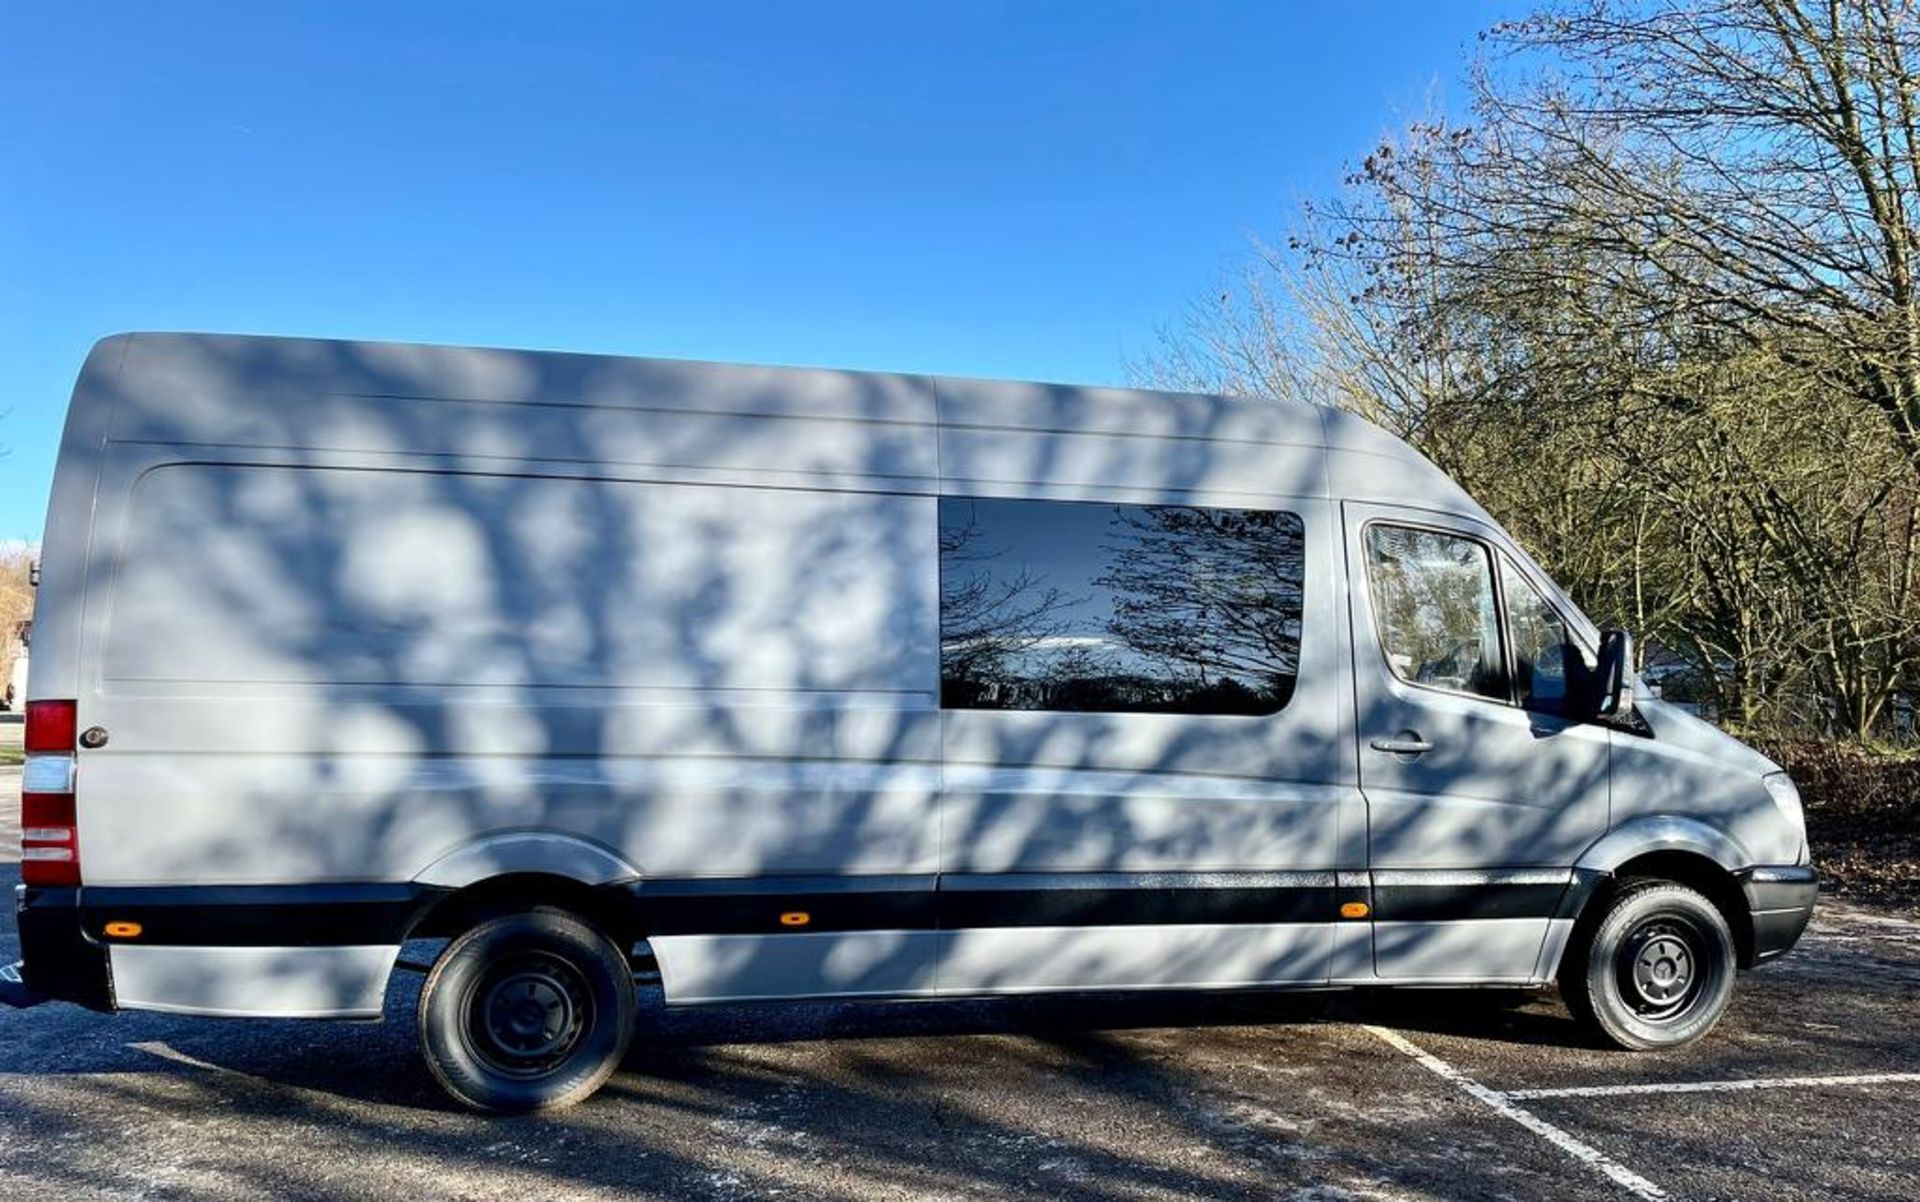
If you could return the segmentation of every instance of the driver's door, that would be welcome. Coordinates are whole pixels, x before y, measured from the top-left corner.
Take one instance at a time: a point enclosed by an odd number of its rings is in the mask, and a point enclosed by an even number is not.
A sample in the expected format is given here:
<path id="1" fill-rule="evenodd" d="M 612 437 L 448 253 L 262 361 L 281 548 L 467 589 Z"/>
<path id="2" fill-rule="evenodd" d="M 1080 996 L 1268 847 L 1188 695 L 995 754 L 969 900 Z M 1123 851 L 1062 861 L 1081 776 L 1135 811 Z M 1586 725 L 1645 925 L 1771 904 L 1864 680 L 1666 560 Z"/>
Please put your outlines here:
<path id="1" fill-rule="evenodd" d="M 1360 783 L 1368 806 L 1370 867 L 1373 873 L 1376 972 L 1389 979 L 1527 979 L 1533 977 L 1540 947 L 1580 852 L 1604 832 L 1609 818 L 1609 743 L 1606 729 L 1568 717 L 1566 656 L 1584 654 L 1547 588 L 1529 574 L 1500 532 L 1468 518 L 1348 502 L 1343 508 L 1350 576 Z"/>

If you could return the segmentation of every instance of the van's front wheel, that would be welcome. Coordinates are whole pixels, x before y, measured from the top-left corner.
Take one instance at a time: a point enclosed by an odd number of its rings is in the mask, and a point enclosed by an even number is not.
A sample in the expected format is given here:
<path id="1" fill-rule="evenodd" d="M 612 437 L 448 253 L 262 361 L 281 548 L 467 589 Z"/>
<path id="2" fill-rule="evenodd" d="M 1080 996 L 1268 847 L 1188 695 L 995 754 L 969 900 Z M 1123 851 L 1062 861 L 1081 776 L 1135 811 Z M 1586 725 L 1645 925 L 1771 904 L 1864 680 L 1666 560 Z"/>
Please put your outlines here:
<path id="1" fill-rule="evenodd" d="M 474 1109 L 492 1112 L 518 1112 L 567 1106 L 593 1093 L 618 1066 L 630 1042 L 636 1007 L 630 969 L 619 949 L 604 935 L 568 913 L 536 910 L 491 919 L 462 934 L 447 947 L 426 978 L 420 997 L 419 1022 L 424 1057 L 435 1078 L 454 1098 Z"/>
<path id="2" fill-rule="evenodd" d="M 1690 888 L 1667 881 L 1631 884 L 1616 897 L 1588 936 L 1570 947 L 1559 978 L 1562 996 L 1574 1016 L 1607 1041 L 1630 1050 L 1657 1050 L 1682 1046 L 1703 1037 L 1719 1020 L 1731 1000 L 1738 962 L 1734 939 L 1725 919 L 1707 898 Z"/>

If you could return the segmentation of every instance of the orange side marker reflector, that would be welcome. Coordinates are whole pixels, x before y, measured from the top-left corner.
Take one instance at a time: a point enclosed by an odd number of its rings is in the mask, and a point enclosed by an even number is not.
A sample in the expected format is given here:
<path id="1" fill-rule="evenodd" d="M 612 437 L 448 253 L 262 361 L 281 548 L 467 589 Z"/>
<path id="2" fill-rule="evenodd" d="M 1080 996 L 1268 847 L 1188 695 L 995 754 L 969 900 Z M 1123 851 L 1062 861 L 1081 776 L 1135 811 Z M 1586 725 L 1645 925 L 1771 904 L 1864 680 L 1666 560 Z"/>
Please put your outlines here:
<path id="1" fill-rule="evenodd" d="M 1370 906 L 1364 902 L 1347 902 L 1340 907 L 1340 916 L 1349 919 L 1366 918 L 1370 912 Z"/>
<path id="2" fill-rule="evenodd" d="M 787 926 L 804 926 L 810 922 L 810 913 L 802 911 L 783 912 L 779 918 L 781 924 Z"/>
<path id="3" fill-rule="evenodd" d="M 103 931 L 106 936 L 116 938 L 134 938 L 140 936 L 144 931 L 141 923 L 129 921 L 112 921 L 105 924 Z"/>

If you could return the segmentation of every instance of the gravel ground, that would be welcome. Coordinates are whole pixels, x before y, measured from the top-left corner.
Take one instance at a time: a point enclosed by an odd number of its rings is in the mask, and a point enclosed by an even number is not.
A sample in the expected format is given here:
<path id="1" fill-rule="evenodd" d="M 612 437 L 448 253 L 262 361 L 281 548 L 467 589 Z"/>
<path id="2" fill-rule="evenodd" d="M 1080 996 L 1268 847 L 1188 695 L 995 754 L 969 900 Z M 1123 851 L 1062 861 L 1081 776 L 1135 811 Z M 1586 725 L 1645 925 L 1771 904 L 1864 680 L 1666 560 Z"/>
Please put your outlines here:
<path id="1" fill-rule="evenodd" d="M 0 1194 L 10 1198 L 354 1199 L 369 1198 L 1240 1198 L 1333 1199 L 1912 1198 L 1920 1195 L 1920 1137 L 1910 1119 L 1920 1093 L 1920 922 L 1836 902 L 1789 958 L 1745 977 L 1732 1014 L 1709 1040 L 1686 1051 L 1651 1058 L 1584 1047 L 1554 997 L 1455 992 L 1052 999 L 996 1002 L 722 1008 L 669 1012 L 651 1004 L 630 1063 L 596 1099 L 555 1116 L 488 1120 L 449 1109 L 426 1076 L 411 1042 L 411 987 L 396 987 L 385 1024 L 230 1022 L 135 1014 L 105 1016 L 58 1004 L 0 1016 Z M 0 856 L 13 856 L 19 770 L 0 767 Z M 19 954 L 11 923 L 0 923 L 0 962 Z"/>

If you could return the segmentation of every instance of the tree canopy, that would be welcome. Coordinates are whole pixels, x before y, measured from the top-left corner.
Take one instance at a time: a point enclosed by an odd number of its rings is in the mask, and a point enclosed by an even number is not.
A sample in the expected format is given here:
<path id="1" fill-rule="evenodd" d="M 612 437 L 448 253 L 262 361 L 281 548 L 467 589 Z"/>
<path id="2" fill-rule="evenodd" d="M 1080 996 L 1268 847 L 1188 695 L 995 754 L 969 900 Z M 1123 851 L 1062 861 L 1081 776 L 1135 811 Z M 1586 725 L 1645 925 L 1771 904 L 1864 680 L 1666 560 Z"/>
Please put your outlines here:
<path id="1" fill-rule="evenodd" d="M 1214 300 L 1195 307 L 1141 373 L 1152 381 L 1351 408 L 1406 437 L 1469 488 L 1599 620 L 1625 625 L 1685 664 L 1700 698 L 1732 724 L 1810 726 L 1861 737 L 1883 730 L 1920 657 L 1915 510 L 1920 456 L 1920 14 L 1901 0 L 1581 0 L 1488 30 L 1467 72 L 1464 117 L 1419 120 L 1366 153 L 1337 194 L 1315 201 Z"/>

